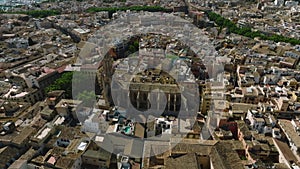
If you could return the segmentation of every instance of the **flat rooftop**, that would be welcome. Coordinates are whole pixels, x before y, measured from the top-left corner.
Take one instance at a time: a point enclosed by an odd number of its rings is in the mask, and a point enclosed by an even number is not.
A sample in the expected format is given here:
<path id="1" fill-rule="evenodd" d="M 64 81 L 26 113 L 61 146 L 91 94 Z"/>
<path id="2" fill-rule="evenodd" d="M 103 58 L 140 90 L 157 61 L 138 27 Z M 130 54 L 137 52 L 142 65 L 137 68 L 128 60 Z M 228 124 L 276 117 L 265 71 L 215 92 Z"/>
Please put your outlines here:
<path id="1" fill-rule="evenodd" d="M 278 122 L 281 127 L 288 137 L 290 137 L 291 141 L 294 143 L 297 148 L 300 148 L 300 138 L 298 134 L 295 130 L 293 125 L 292 125 L 291 121 L 287 120 L 279 119 L 279 122 Z"/>

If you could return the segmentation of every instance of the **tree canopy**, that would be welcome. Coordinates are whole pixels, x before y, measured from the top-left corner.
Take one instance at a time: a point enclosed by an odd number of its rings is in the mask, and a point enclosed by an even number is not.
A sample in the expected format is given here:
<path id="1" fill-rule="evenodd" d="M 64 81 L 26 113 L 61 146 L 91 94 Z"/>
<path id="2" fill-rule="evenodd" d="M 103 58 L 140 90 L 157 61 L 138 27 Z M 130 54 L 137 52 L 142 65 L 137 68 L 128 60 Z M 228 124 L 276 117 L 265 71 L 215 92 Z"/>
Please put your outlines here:
<path id="1" fill-rule="evenodd" d="M 264 40 L 270 40 L 276 42 L 283 42 L 290 43 L 293 45 L 295 45 L 300 44 L 300 40 L 298 39 L 287 37 L 281 35 L 273 34 L 269 36 L 259 31 L 251 31 L 253 30 L 249 27 L 240 27 L 236 26 L 236 24 L 230 20 L 225 18 L 220 15 L 210 11 L 208 13 L 207 11 L 208 18 L 212 21 L 214 21 L 222 30 L 222 28 L 226 28 L 228 29 L 230 33 L 234 33 L 245 36 L 251 38 L 259 37 L 260 38 Z"/>
<path id="2" fill-rule="evenodd" d="M 75 99 L 83 101 L 83 105 L 86 106 L 92 107 L 96 101 L 95 87 L 96 85 L 91 83 L 95 83 L 91 78 L 80 72 L 66 72 L 52 84 L 44 90 L 46 91 L 44 92 L 48 92 L 56 90 L 64 90 L 65 92 L 66 98 L 71 99 Z M 72 87 L 76 87 L 77 88 L 72 88 Z"/>
<path id="3" fill-rule="evenodd" d="M 50 16 L 58 15 L 61 14 L 59 11 L 55 10 L 31 10 L 27 11 L 18 11 L 10 12 L 0 11 L 0 13 L 16 14 L 24 14 L 37 18 L 44 18 Z"/>
<path id="4" fill-rule="evenodd" d="M 93 106 L 96 102 L 96 95 L 94 91 L 89 91 L 85 90 L 79 93 L 78 94 L 76 97 L 77 100 L 79 100 L 83 101 L 83 105 L 89 107 L 93 107 Z"/>
<path id="5" fill-rule="evenodd" d="M 51 91 L 58 90 L 64 90 L 65 92 L 66 98 L 72 98 L 72 84 L 73 72 L 67 72 L 63 74 L 62 75 L 62 76 L 56 80 L 55 79 L 54 83 L 49 86 L 45 89 L 45 93 L 46 91 L 47 93 Z"/>

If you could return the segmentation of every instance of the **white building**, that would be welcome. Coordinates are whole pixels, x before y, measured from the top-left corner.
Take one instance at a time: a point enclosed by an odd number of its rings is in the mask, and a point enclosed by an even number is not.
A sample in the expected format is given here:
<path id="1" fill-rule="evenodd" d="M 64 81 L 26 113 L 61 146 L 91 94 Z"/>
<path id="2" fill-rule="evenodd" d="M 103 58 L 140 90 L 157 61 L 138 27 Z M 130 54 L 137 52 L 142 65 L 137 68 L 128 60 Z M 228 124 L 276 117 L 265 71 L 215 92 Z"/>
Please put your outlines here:
<path id="1" fill-rule="evenodd" d="M 285 6 L 290 7 L 294 7 L 298 5 L 298 2 L 296 1 L 286 1 L 285 4 Z"/>
<path id="2" fill-rule="evenodd" d="M 290 57 L 296 59 L 298 59 L 300 56 L 296 53 L 289 51 L 287 51 L 283 54 L 287 57 Z"/>
<path id="3" fill-rule="evenodd" d="M 247 119 L 249 120 L 251 128 L 254 130 L 256 130 L 261 133 L 263 133 L 267 132 L 271 133 L 272 130 L 268 127 L 265 128 L 266 124 L 265 126 L 265 121 L 263 117 L 257 112 L 259 111 L 253 110 L 248 110 L 246 118 Z"/>
<path id="4" fill-rule="evenodd" d="M 276 6 L 283 6 L 284 4 L 284 0 L 275 0 L 274 3 Z"/>
<path id="5" fill-rule="evenodd" d="M 109 126 L 109 125 L 105 120 L 105 116 L 101 113 L 97 112 L 99 113 L 92 113 L 84 122 L 82 130 L 85 132 L 99 133 L 99 134 L 106 131 Z"/>

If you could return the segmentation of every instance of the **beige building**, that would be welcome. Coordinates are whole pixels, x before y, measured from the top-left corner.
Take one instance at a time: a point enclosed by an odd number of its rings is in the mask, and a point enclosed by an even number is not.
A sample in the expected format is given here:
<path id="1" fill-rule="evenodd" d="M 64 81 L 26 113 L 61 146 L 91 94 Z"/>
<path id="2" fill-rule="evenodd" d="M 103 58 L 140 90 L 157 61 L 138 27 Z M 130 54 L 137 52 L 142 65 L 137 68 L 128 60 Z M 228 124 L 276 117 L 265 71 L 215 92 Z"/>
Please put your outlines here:
<path id="1" fill-rule="evenodd" d="M 63 99 L 58 103 L 56 104 L 55 109 L 59 115 L 66 117 L 71 116 L 69 115 L 73 115 L 74 118 L 77 118 L 76 112 L 82 107 L 82 101 L 76 100 Z"/>
<path id="2" fill-rule="evenodd" d="M 178 60 L 173 64 L 169 59 L 166 59 L 165 52 L 163 49 L 153 49 L 151 48 L 140 51 L 138 56 L 133 56 L 120 61 L 118 60 L 115 64 L 109 56 L 105 57 L 102 68 L 103 77 L 101 78 L 104 90 L 104 97 L 108 105 L 113 104 L 122 107 L 140 111 L 150 110 L 155 111 L 162 112 L 176 116 L 180 110 L 186 110 L 198 104 L 197 99 L 199 96 L 196 91 L 198 91 L 198 86 L 193 78 L 193 74 L 184 61 Z"/>
<path id="3" fill-rule="evenodd" d="M 216 107 L 218 110 L 218 105 L 214 105 L 214 103 L 220 103 L 223 101 L 225 101 L 225 94 L 224 90 L 225 88 L 224 83 L 220 82 L 210 82 L 212 83 L 207 83 L 205 90 L 202 95 L 202 102 L 201 107 L 202 105 L 201 112 L 203 114 L 208 114 L 206 113 L 210 110 L 212 110 Z M 225 106 L 227 105 L 222 105 Z"/>
<path id="4" fill-rule="evenodd" d="M 91 165 L 95 167 L 102 168 L 109 168 L 109 167 L 111 160 L 111 153 L 106 151 L 106 150 L 101 149 L 99 150 L 87 150 L 82 156 L 82 162 L 83 164 L 87 164 Z"/>
<path id="5" fill-rule="evenodd" d="M 53 109 L 58 102 L 62 99 L 64 99 L 65 95 L 65 91 L 61 90 L 57 90 L 55 91 L 49 92 L 47 95 L 46 102 L 49 107 L 49 108 Z"/>

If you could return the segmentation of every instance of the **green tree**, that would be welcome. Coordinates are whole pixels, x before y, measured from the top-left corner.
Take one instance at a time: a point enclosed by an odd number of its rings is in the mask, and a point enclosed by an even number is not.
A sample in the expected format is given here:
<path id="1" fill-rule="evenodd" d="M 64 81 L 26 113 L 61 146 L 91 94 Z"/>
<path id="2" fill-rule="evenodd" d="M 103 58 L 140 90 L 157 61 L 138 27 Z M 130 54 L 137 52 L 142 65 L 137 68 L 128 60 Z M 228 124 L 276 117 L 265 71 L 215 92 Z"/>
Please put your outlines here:
<path id="1" fill-rule="evenodd" d="M 132 53 L 136 52 L 136 48 L 132 45 L 130 45 L 128 49 L 130 53 Z"/>
<path id="2" fill-rule="evenodd" d="M 300 44 L 300 39 L 291 38 L 280 35 L 274 34 L 270 36 L 264 35 L 262 32 L 258 31 L 252 31 L 250 27 L 237 27 L 235 23 L 230 20 L 225 18 L 220 15 L 210 11 L 209 12 L 208 10 L 207 15 L 210 20 L 215 22 L 220 28 L 220 29 L 224 28 L 228 28 L 228 29 L 230 33 L 234 33 L 251 38 L 259 37 L 260 38 L 264 40 L 270 40 L 276 42 L 283 42 L 290 43 L 293 45 L 295 45 Z"/>
<path id="3" fill-rule="evenodd" d="M 55 79 L 54 83 L 49 86 L 45 89 L 45 92 L 48 92 L 56 90 L 64 90 L 65 92 L 66 98 L 72 98 L 72 84 L 73 72 L 67 72 L 63 74 L 62 75 L 62 76 L 56 80 Z"/>
<path id="4" fill-rule="evenodd" d="M 139 48 L 139 41 L 137 40 L 135 40 L 133 44 L 133 45 L 137 51 Z"/>
<path id="5" fill-rule="evenodd" d="M 93 78 L 89 76 L 82 72 L 65 72 L 67 73 L 63 73 L 61 77 L 54 81 L 54 83 L 49 86 L 45 89 L 45 92 L 48 92 L 56 90 L 64 90 L 65 92 L 66 98 L 72 99 L 73 98 L 77 98 L 78 95 L 84 91 L 93 91 L 95 94 L 95 87 L 97 87 L 96 80 Z"/>
<path id="6" fill-rule="evenodd" d="M 96 95 L 94 91 L 90 91 L 84 90 L 84 91 L 79 93 L 76 97 L 76 99 L 83 101 L 83 105 L 89 107 L 93 107 L 93 106 L 96 102 Z"/>

